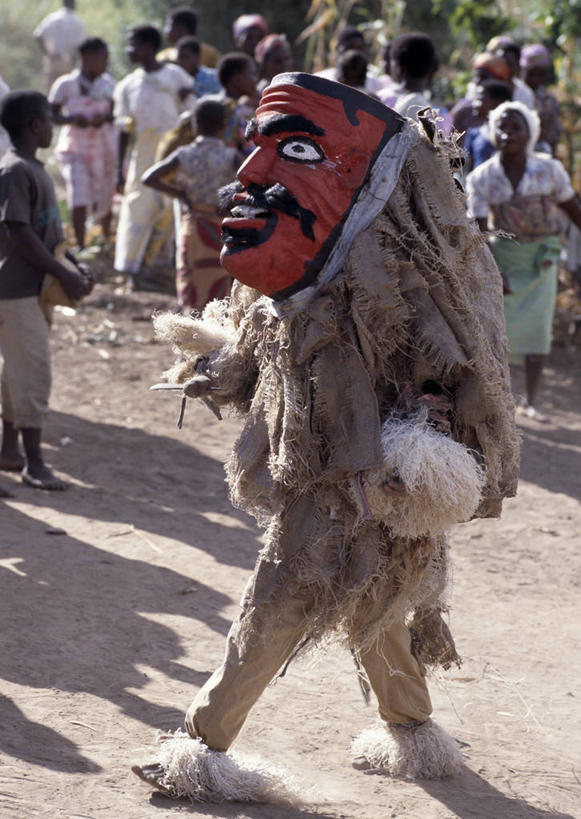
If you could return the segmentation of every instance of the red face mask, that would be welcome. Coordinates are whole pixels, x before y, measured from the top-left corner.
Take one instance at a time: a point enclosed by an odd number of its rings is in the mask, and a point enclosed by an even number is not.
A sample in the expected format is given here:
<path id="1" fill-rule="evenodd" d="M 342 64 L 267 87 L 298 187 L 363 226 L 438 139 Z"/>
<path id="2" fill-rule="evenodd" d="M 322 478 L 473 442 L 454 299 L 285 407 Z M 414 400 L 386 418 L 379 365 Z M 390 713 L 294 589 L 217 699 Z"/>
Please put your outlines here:
<path id="1" fill-rule="evenodd" d="M 276 299 L 284 298 L 312 283 L 323 266 L 377 154 L 392 135 L 401 127 L 402 121 L 394 112 L 358 91 L 334 82 L 304 74 L 282 74 L 263 93 L 250 136 L 257 148 L 240 168 L 228 204 L 231 214 L 222 224 L 224 244 L 221 255 L 222 265 L 238 280 Z"/>

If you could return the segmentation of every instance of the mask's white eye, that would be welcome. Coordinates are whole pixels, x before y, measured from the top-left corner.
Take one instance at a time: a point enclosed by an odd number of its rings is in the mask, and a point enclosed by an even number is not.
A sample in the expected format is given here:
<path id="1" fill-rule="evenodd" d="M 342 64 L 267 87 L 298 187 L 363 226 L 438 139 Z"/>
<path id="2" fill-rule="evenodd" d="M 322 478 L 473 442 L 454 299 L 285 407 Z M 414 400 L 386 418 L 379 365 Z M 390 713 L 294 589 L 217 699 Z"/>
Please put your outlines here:
<path id="1" fill-rule="evenodd" d="M 306 137 L 299 137 L 293 136 L 285 139 L 278 143 L 277 148 L 279 155 L 288 161 L 300 163 L 308 163 L 321 162 L 325 156 L 320 146 L 312 140 Z"/>

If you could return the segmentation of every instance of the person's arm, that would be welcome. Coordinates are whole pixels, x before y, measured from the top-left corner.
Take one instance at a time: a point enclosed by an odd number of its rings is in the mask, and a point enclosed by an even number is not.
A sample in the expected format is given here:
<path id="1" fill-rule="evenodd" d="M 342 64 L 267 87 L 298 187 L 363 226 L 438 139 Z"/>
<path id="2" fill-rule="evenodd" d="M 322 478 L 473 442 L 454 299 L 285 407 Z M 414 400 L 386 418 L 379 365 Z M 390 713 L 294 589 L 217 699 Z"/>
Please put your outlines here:
<path id="1" fill-rule="evenodd" d="M 181 87 L 178 91 L 178 97 L 182 105 L 191 95 L 195 100 L 195 91 L 192 85 L 185 87 Z"/>
<path id="2" fill-rule="evenodd" d="M 175 153 L 165 159 L 149 168 L 140 179 L 143 184 L 171 197 L 182 201 L 187 205 L 189 204 L 186 193 L 182 188 L 164 180 L 179 168 L 179 160 L 177 154 Z"/>
<path id="3" fill-rule="evenodd" d="M 48 54 L 47 53 L 46 44 L 45 45 L 44 35 L 40 33 L 36 34 L 34 34 L 34 38 L 41 50 L 44 55 Z"/>
<path id="4" fill-rule="evenodd" d="M 106 113 L 98 114 L 94 115 L 90 121 L 91 127 L 99 128 L 106 124 L 110 124 L 114 121 L 113 108 L 113 102 L 111 99 L 110 106 L 110 110 Z"/>
<path id="5" fill-rule="evenodd" d="M 572 198 L 564 202 L 559 203 L 559 205 L 563 211 L 567 214 L 571 221 L 581 230 L 581 201 L 578 195 L 576 193 Z"/>
<path id="6" fill-rule="evenodd" d="M 66 115 L 62 113 L 63 103 L 51 102 L 50 107 L 51 118 L 54 123 L 58 125 L 64 125 L 69 124 L 81 127 L 87 127 L 91 124 L 85 116 L 80 114 L 72 115 Z"/>
<path id="7" fill-rule="evenodd" d="M 8 221 L 4 223 L 14 244 L 16 252 L 29 264 L 37 270 L 39 274 L 49 274 L 58 279 L 70 300 L 78 300 L 90 292 L 91 287 L 90 280 L 78 272 L 68 269 L 58 262 L 34 231 L 30 225 L 22 222 Z"/>

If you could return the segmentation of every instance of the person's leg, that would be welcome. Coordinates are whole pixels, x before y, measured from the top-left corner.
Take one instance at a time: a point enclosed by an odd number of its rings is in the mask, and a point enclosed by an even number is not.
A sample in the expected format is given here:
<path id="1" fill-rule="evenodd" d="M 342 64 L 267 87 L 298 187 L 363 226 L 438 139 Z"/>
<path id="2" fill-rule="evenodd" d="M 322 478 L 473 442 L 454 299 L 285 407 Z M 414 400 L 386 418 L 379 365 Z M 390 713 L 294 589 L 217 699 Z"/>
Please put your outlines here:
<path id="1" fill-rule="evenodd" d="M 2 404 L 2 441 L 0 451 L 0 469 L 6 471 L 21 471 L 25 465 L 25 458 L 19 447 L 19 431 L 14 424 L 14 410 L 10 387 L 10 382 L 18 372 L 21 362 L 17 344 L 15 344 L 15 332 L 18 321 L 18 314 L 13 315 L 15 306 L 8 301 L 0 301 L 0 352 L 3 358 L 3 364 L 0 384 Z"/>
<path id="2" fill-rule="evenodd" d="M 411 649 L 411 637 L 406 625 L 396 624 L 379 635 L 374 645 L 357 655 L 366 672 L 370 683 L 378 699 L 380 724 L 362 732 L 352 743 L 353 767 L 360 770 L 379 769 L 393 777 L 406 779 L 439 778 L 457 773 L 462 764 L 460 752 L 453 738 L 430 719 L 432 705 L 423 672 Z"/>
<path id="3" fill-rule="evenodd" d="M 372 688 L 378 699 L 379 715 L 385 722 L 402 724 L 423 722 L 430 716 L 432 709 L 430 697 L 425 678 L 416 659 L 411 652 L 411 638 L 408 629 L 402 624 L 397 624 L 381 634 L 372 648 L 360 653 L 359 659 L 365 670 Z"/>
<path id="4" fill-rule="evenodd" d="M 87 207 L 83 205 L 84 206 L 75 206 L 72 210 L 72 218 L 73 228 L 78 249 L 83 249 L 85 244 L 85 230 L 87 211 Z"/>
<path id="5" fill-rule="evenodd" d="M 538 390 L 540 383 L 543 369 L 547 359 L 547 355 L 539 354 L 530 354 L 525 356 L 525 369 L 526 391 L 527 402 L 529 406 L 534 407 Z"/>
<path id="6" fill-rule="evenodd" d="M 107 241 L 111 238 L 111 233 L 112 211 L 110 210 L 100 217 L 100 223 L 104 240 Z"/>
<path id="7" fill-rule="evenodd" d="M 41 450 L 42 429 L 47 415 L 51 384 L 51 365 L 48 324 L 40 308 L 38 298 L 6 300 L 1 302 L 0 325 L 0 345 L 4 359 L 4 375 L 9 390 L 12 418 L 9 418 L 15 430 L 20 430 L 27 460 L 22 475 L 23 482 L 36 487 L 48 489 L 62 489 L 66 485 L 54 476 L 43 460 Z"/>
<path id="8" fill-rule="evenodd" d="M 218 760 L 229 748 L 240 731 L 249 712 L 268 684 L 293 653 L 303 636 L 309 607 L 307 601 L 292 591 L 290 582 L 281 582 L 280 565 L 260 557 L 256 570 L 250 581 L 243 599 L 242 610 L 230 629 L 223 663 L 203 686 L 187 711 L 185 724 L 190 737 L 184 744 L 184 736 L 179 734 L 164 738 L 156 759 L 144 765 L 136 765 L 131 768 L 137 776 L 155 788 L 171 796 L 186 795 L 198 800 L 205 791 L 211 793 L 214 800 L 220 791 L 237 793 L 249 774 L 239 770 L 232 758 L 228 764 Z M 247 789 L 256 788 L 256 775 L 251 773 L 255 783 L 246 782 Z M 229 783 L 234 772 L 235 780 Z"/>
<path id="9" fill-rule="evenodd" d="M 188 709 L 185 722 L 187 730 L 191 736 L 201 738 L 208 747 L 215 750 L 226 751 L 236 738 L 250 710 L 269 683 L 295 650 L 304 632 L 309 607 L 306 599 L 294 595 L 288 584 L 280 586 L 278 580 L 279 567 L 271 561 L 259 559 L 256 573 L 251 579 L 241 614 L 232 625 L 227 640 L 224 661 L 204 685 Z M 280 587 L 274 596 L 270 595 L 271 590 Z"/>
<path id="10" fill-rule="evenodd" d="M 69 209 L 76 242 L 78 249 L 83 249 L 85 244 L 85 236 L 87 209 L 90 201 L 89 188 L 89 170 L 86 162 L 80 154 L 71 152 L 65 152 L 57 154 L 62 175 L 65 182 L 67 205 Z"/>
<path id="11" fill-rule="evenodd" d="M 0 470 L 7 471 L 21 471 L 25 465 L 25 459 L 19 447 L 19 432 L 14 426 L 12 422 L 4 418 L 2 424 L 2 441 L 0 453 Z M 4 397 L 3 393 L 3 403 L 4 411 L 6 413 Z"/>
<path id="12" fill-rule="evenodd" d="M 66 488 L 66 483 L 55 476 L 51 469 L 47 466 L 43 459 L 41 442 L 42 442 L 42 428 L 22 428 L 21 431 L 23 444 L 26 457 L 26 466 L 23 473 L 23 481 L 32 487 L 48 490 L 58 491 Z"/>

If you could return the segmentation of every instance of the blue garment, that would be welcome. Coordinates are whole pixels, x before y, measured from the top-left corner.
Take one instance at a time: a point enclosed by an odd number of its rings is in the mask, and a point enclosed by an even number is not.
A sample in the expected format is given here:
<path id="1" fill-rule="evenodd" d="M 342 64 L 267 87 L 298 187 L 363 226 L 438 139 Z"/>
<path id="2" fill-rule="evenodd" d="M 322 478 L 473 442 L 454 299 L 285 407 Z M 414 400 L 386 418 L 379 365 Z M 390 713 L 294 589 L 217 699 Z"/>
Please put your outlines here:
<path id="1" fill-rule="evenodd" d="M 496 152 L 496 148 L 484 133 L 481 126 L 476 126 L 467 129 L 463 147 L 466 152 L 467 152 L 471 159 L 471 170 L 472 170 L 490 158 Z"/>
<path id="2" fill-rule="evenodd" d="M 194 78 L 194 90 L 196 97 L 200 98 L 201 97 L 208 94 L 218 94 L 221 90 L 221 86 L 217 76 L 216 70 L 205 66 L 200 66 Z"/>

